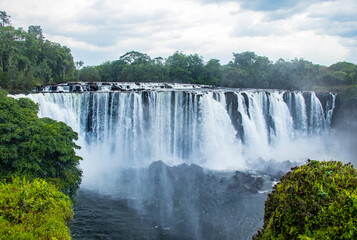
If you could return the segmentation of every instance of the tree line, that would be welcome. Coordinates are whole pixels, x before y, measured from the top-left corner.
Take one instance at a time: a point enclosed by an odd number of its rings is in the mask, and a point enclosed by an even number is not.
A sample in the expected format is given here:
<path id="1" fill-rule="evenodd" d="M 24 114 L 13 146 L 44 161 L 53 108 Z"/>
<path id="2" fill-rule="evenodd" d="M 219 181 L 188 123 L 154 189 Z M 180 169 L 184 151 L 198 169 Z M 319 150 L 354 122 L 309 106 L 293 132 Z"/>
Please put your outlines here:
<path id="1" fill-rule="evenodd" d="M 91 82 L 166 82 L 206 84 L 224 87 L 245 88 L 264 88 L 310 90 L 317 86 L 340 86 L 353 85 L 357 83 L 357 68 L 356 64 L 345 62 L 339 62 L 328 67 L 312 63 L 304 59 L 285 60 L 281 59 L 275 62 L 264 56 L 260 56 L 252 52 L 233 53 L 232 61 L 222 65 L 218 59 L 210 59 L 207 63 L 197 54 L 187 54 L 177 51 L 165 59 L 161 57 L 152 58 L 147 54 L 134 51 L 128 52 L 113 61 L 108 61 L 96 66 L 85 66 L 83 61 L 74 62 L 69 48 L 45 39 L 41 26 L 29 26 L 27 32 L 21 28 L 15 29 L 10 22 L 10 18 L 5 11 L 0 11 L 0 87 L 12 92 L 20 92 L 27 91 L 38 85 L 76 81 Z"/>
<path id="2" fill-rule="evenodd" d="M 29 26 L 27 31 L 21 28 L 14 28 L 11 24 L 9 15 L 4 11 L 0 11 L 0 87 L 8 90 L 12 92 L 17 92 L 26 91 L 37 85 L 63 82 L 74 81 L 76 71 L 70 49 L 57 43 L 45 39 L 43 32 L 40 26 Z"/>
<path id="3" fill-rule="evenodd" d="M 169 82 L 206 84 L 224 87 L 245 88 L 263 88 L 311 90 L 314 86 L 329 86 L 352 85 L 357 83 L 357 65 L 346 62 L 339 62 L 328 67 L 315 64 L 303 59 L 296 59 L 289 61 L 282 59 L 274 62 L 263 56 L 259 56 L 253 52 L 233 53 L 233 60 L 227 64 L 221 65 L 219 60 L 212 59 L 205 63 L 202 57 L 196 54 L 187 55 L 178 51 L 166 59 L 160 57 L 152 59 L 146 54 L 134 51 L 125 54 L 115 61 L 109 61 L 97 66 L 89 66 L 82 68 L 79 72 L 79 81 L 90 82 L 90 81 L 117 82 Z"/>

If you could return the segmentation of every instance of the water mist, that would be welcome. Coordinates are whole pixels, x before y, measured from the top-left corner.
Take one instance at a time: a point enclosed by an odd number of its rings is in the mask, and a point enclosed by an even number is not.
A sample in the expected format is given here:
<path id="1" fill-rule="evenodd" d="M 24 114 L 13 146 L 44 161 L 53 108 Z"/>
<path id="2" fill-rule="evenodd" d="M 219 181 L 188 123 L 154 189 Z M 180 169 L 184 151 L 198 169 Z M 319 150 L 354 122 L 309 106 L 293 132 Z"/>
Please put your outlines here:
<path id="1" fill-rule="evenodd" d="M 267 190 L 271 189 L 271 179 L 261 172 L 272 170 L 272 163 L 277 170 L 287 162 L 301 164 L 308 158 L 323 160 L 327 156 L 333 158 L 335 153 L 331 152 L 324 140 L 330 133 L 330 127 L 335 105 L 335 94 L 318 95 L 313 92 L 212 89 L 175 85 L 165 89 L 158 89 L 155 84 L 143 84 L 138 88 L 116 91 L 105 89 L 96 92 L 84 91 L 82 85 L 79 93 L 72 92 L 65 88 L 58 88 L 54 91 L 34 93 L 25 96 L 40 104 L 39 117 L 49 117 L 66 123 L 79 133 L 78 144 L 83 148 L 77 153 L 84 158 L 80 165 L 83 170 L 83 178 L 81 189 L 89 189 L 122 199 L 127 199 L 130 206 L 151 217 L 153 222 L 172 235 L 182 239 L 248 239 L 262 223 L 262 212 Z"/>

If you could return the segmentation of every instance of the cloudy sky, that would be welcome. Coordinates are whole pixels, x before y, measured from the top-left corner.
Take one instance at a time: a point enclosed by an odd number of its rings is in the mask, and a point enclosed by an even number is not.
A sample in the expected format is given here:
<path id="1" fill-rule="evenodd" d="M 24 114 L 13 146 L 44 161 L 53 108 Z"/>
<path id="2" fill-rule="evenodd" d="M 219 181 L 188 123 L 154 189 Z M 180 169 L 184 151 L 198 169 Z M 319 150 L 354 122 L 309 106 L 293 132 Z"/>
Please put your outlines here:
<path id="1" fill-rule="evenodd" d="M 180 50 L 186 54 L 197 53 L 207 61 L 212 58 L 220 59 L 223 65 L 231 60 L 233 52 L 253 51 L 259 55 L 268 57 L 273 61 L 283 58 L 287 60 L 302 58 L 319 64 L 330 65 L 339 61 L 357 62 L 357 0 L 351 0 L 59 0 L 1 0 L 0 9 L 7 12 L 11 17 L 12 26 L 26 28 L 30 25 L 40 25 L 47 39 L 69 47 L 76 61 L 82 60 L 87 65 L 98 65 L 107 60 L 115 60 L 125 53 L 132 50 L 146 53 L 153 58 L 160 56 L 165 58 Z"/>

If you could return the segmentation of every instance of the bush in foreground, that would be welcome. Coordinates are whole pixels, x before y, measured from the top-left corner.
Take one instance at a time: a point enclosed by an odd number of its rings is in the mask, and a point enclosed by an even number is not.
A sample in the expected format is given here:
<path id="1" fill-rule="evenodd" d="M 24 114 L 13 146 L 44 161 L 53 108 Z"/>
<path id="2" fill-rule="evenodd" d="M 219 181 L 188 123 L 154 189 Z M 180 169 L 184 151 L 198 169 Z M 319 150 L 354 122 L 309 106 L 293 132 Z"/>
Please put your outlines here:
<path id="1" fill-rule="evenodd" d="M 357 170 L 349 164 L 344 165 L 340 162 L 330 161 L 317 162 L 319 161 L 309 160 L 307 164 L 300 167 L 293 168 L 291 172 L 282 177 L 280 182 L 274 186 L 272 193 L 268 197 L 265 206 L 264 226 L 252 239 L 302 239 L 306 240 L 311 239 L 357 239 Z"/>
<path id="2" fill-rule="evenodd" d="M 73 212 L 71 203 L 69 197 L 58 190 L 51 184 L 47 183 L 45 180 L 37 179 L 31 182 L 24 179 L 15 178 L 12 183 L 2 183 L 0 186 L 0 239 L 12 240 L 28 240 L 37 239 L 64 240 L 71 239 L 70 232 L 66 224 L 73 216 Z"/>

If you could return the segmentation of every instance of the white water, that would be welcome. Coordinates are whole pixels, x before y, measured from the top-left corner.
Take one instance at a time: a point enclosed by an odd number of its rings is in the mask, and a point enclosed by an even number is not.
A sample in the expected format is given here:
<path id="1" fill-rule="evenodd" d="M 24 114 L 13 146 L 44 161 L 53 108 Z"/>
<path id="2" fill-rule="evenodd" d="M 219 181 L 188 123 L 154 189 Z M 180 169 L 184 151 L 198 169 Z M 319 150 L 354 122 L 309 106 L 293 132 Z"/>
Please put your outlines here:
<path id="1" fill-rule="evenodd" d="M 83 148 L 77 153 L 85 159 L 81 163 L 84 175 L 82 186 L 90 188 L 99 188 L 110 185 L 113 181 L 112 174 L 119 169 L 144 167 L 160 159 L 170 166 L 182 163 L 194 163 L 207 168 L 219 170 L 226 169 L 248 169 L 257 159 L 282 161 L 286 160 L 304 162 L 307 158 L 323 160 L 333 157 L 322 139 L 328 132 L 334 106 L 334 96 L 330 95 L 333 101 L 322 104 L 314 93 L 309 93 L 309 97 L 304 97 L 301 92 L 292 92 L 286 93 L 277 91 L 242 91 L 226 92 L 219 90 L 212 92 L 192 90 L 165 91 L 111 92 L 57 93 L 38 93 L 25 96 L 40 104 L 39 117 L 49 117 L 66 123 L 79 133 L 78 144 Z M 324 113 L 323 104 L 328 104 Z M 311 102 L 308 109 L 306 99 Z M 238 122 L 236 127 L 232 122 Z"/>

